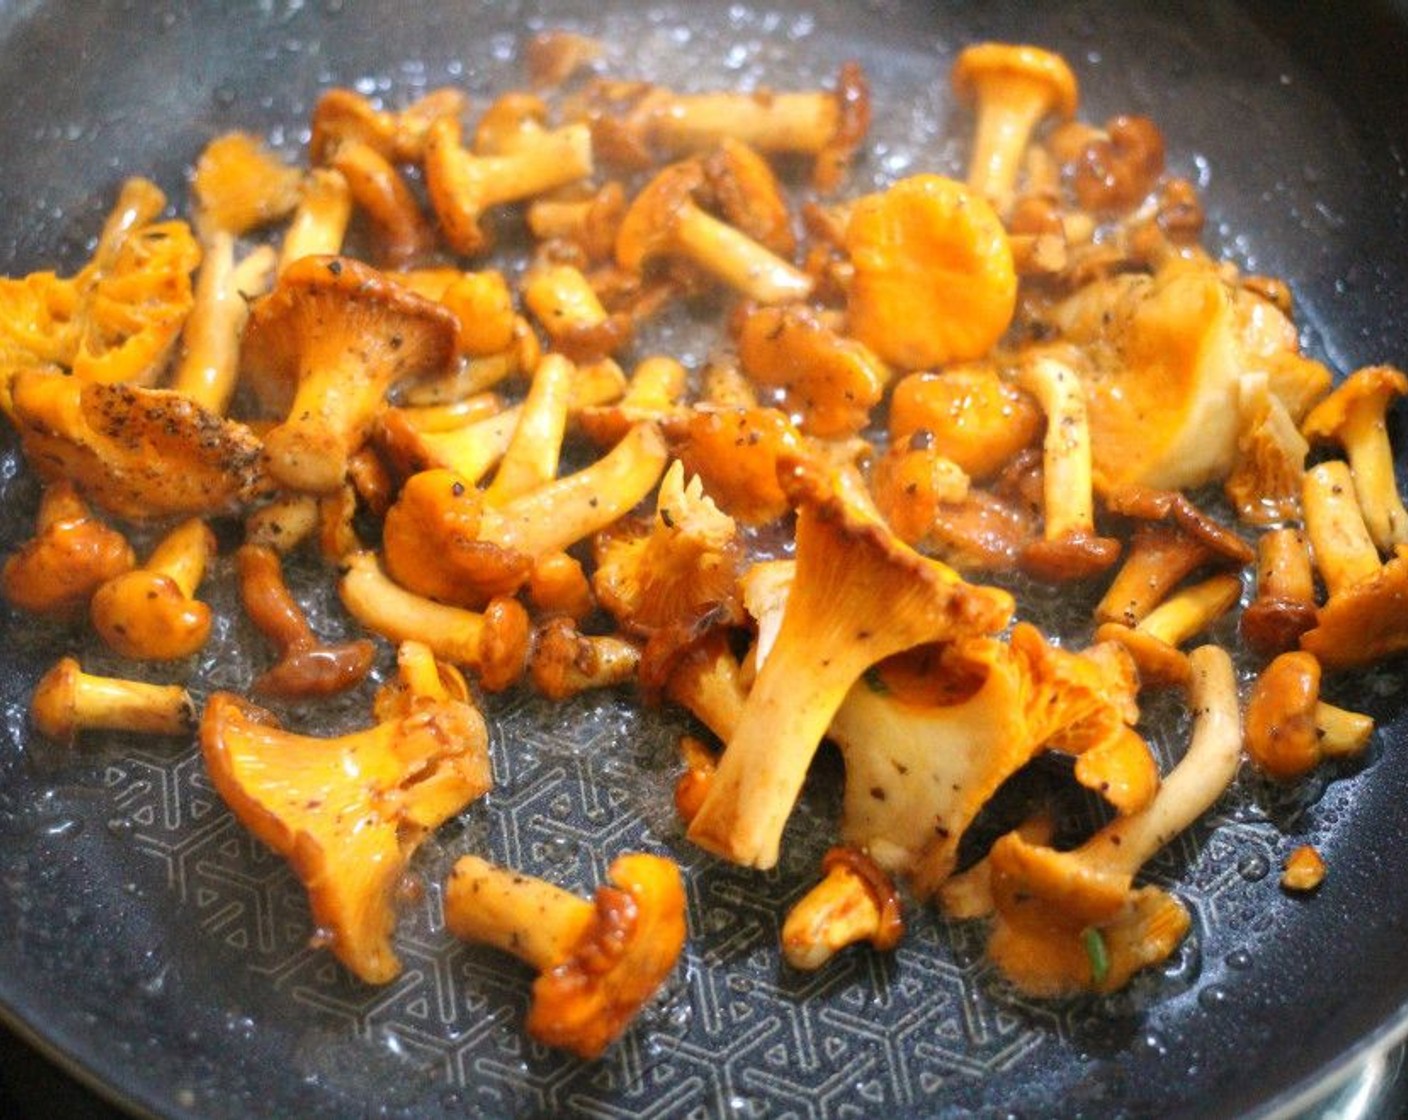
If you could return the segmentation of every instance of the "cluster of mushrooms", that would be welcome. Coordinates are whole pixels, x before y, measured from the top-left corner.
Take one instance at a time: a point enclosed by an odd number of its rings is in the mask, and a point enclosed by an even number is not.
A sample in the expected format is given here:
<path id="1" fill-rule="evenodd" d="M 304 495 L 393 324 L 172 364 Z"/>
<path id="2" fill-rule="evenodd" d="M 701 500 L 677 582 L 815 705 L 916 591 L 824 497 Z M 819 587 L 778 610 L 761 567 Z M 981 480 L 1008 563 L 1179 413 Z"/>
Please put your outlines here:
<path id="1" fill-rule="evenodd" d="M 198 737 L 212 781 L 237 818 L 289 862 L 307 888 L 320 942 L 366 983 L 393 979 L 397 888 L 419 842 L 491 787 L 487 731 L 475 694 L 527 686 L 554 700 L 609 687 L 693 713 L 674 799 L 689 841 L 736 865 L 771 869 L 815 753 L 828 740 L 846 768 L 838 843 L 781 930 L 786 960 L 809 970 L 855 942 L 894 946 L 911 902 L 989 923 L 989 956 L 1020 990 L 1044 996 L 1111 991 L 1172 952 L 1190 925 L 1182 902 L 1137 880 L 1142 864 L 1219 800 L 1245 757 L 1278 782 L 1365 749 L 1374 722 L 1320 699 L 1321 675 L 1408 649 L 1408 515 L 1397 491 L 1385 413 L 1408 380 L 1384 366 L 1342 379 L 1300 351 L 1287 285 L 1208 256 L 1195 188 L 1165 171 L 1161 133 L 1145 118 L 1080 121 L 1076 78 L 1058 55 L 994 42 L 963 50 L 950 77 L 977 120 L 967 181 L 922 172 L 861 195 L 843 192 L 872 111 L 864 73 L 852 63 L 828 90 L 686 93 L 609 76 L 592 39 L 548 32 L 526 46 L 532 89 L 507 92 L 476 114 L 449 88 L 395 111 L 334 88 L 314 108 L 305 169 L 241 132 L 215 137 L 194 165 L 191 220 L 171 219 L 153 183 L 126 182 L 85 268 L 0 281 L 0 402 L 44 488 L 35 536 L 4 563 L 3 593 L 18 611 L 81 620 L 118 655 L 189 673 L 214 621 L 198 590 L 207 573 L 228 573 L 273 656 L 252 691 L 301 706 L 360 685 L 387 642 L 396 654 L 365 729 L 331 738 L 294 733 L 249 698 L 216 691 L 198 709 L 185 685 L 93 675 L 66 656 L 33 693 L 35 727 L 62 742 L 98 728 Z M 681 873 L 666 855 L 621 852 L 593 900 L 470 855 L 457 862 L 443 896 L 448 929 L 520 956 L 538 969 L 529 1032 L 589 1058 L 609 1046 L 674 967 L 687 935 Z M 1072 843 L 1040 808 L 971 863 L 959 843 L 1002 785 L 1040 754 L 1069 760 L 1059 773 L 1103 802 L 1106 823 Z M 1087 633 L 1053 637 L 1017 615 L 1014 572 L 1035 583 L 1103 589 Z M 322 564 L 364 638 L 325 641 L 284 581 L 288 562 Z M 1156 689 L 1186 696 L 1192 738 L 1166 774 L 1140 728 L 1140 696 Z M 713 307 L 717 344 L 700 369 L 643 346 L 654 321 Z M 1231 611 L 1259 675 L 1241 690 L 1229 650 L 1197 638 Z M 1286 886 L 1313 890 L 1325 867 L 1308 847 L 1289 861 Z M 213 521 L 242 535 L 231 557 L 219 556 Z M 156 542 L 140 560 L 128 540 L 139 529 Z"/>

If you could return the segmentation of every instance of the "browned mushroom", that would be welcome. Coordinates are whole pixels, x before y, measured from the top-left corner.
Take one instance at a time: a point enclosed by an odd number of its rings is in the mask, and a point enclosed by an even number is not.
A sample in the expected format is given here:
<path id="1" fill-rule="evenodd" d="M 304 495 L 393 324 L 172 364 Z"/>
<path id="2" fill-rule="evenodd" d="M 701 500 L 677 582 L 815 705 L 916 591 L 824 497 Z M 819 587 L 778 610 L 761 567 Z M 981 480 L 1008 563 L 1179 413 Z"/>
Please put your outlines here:
<path id="1" fill-rule="evenodd" d="M 1245 747 L 1250 758 L 1264 772 L 1277 780 L 1288 781 L 1301 777 L 1325 759 L 1342 758 L 1363 753 L 1374 727 L 1373 719 L 1320 701 L 1321 667 L 1313 655 L 1303 651 L 1293 651 L 1276 656 L 1258 678 L 1248 700 L 1245 719 Z"/>

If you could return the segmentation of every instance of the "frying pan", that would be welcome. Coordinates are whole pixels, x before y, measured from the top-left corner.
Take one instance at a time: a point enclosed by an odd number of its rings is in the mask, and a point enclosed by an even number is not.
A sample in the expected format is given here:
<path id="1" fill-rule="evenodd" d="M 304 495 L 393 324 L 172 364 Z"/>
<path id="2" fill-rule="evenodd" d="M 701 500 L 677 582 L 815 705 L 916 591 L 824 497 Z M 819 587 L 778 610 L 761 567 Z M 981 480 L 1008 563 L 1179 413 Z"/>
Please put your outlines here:
<path id="1" fill-rule="evenodd" d="M 360 987 L 308 944 L 307 903 L 285 868 L 233 823 L 208 785 L 192 745 L 113 736 L 63 751 L 28 731 L 25 698 L 43 668 L 82 640 L 77 633 L 7 614 L 0 656 L 0 1004 L 6 1017 L 77 1074 L 135 1112 L 165 1117 L 284 1116 L 1191 1116 L 1288 1115 L 1408 1031 L 1405 715 L 1402 663 L 1339 681 L 1337 699 L 1375 714 L 1383 728 L 1364 764 L 1280 800 L 1244 780 L 1207 821 L 1147 869 L 1191 906 L 1195 930 L 1174 960 L 1114 998 L 1048 1003 L 1019 999 L 983 962 L 978 932 L 921 914 L 894 955 L 851 952 L 810 977 L 782 968 L 775 951 L 778 917 L 809 880 L 834 801 L 835 769 L 824 766 L 789 832 L 782 866 L 765 876 L 722 866 L 686 846 L 668 804 L 678 723 L 615 696 L 548 709 L 517 696 L 490 703 L 498 789 L 442 832 L 417 860 L 426 895 L 408 908 L 398 941 L 406 972 L 384 990 Z M 1086 118 L 1146 112 L 1163 126 L 1173 168 L 1202 185 L 1212 243 L 1247 269 L 1291 278 L 1308 347 L 1338 370 L 1408 359 L 1407 5 L 1290 5 L 1193 0 L 1155 6 L 1069 2 L 662 3 L 298 2 L 163 4 L 26 0 L 0 10 L 0 263 L 8 274 L 81 264 L 122 177 L 144 173 L 183 200 L 185 168 L 212 133 L 246 127 L 294 149 L 320 89 L 343 83 L 401 105 L 423 88 L 456 83 L 478 98 L 522 81 L 517 52 L 527 29 L 566 25 L 603 36 L 613 71 L 687 87 L 822 84 L 846 58 L 859 58 L 873 82 L 876 123 L 858 181 L 882 182 L 915 169 L 961 170 L 968 127 L 945 90 L 954 51 L 978 37 L 1033 41 L 1063 52 L 1081 76 Z M 481 850 L 584 891 L 618 850 L 643 846 L 676 854 L 690 878 L 691 946 L 671 990 L 602 1061 L 581 1064 L 524 1041 L 527 970 L 449 940 L 438 925 L 436 883 L 457 854 Z M 1289 899 L 1275 885 L 1280 858 L 1301 841 L 1319 845 L 1331 872 L 1315 898 Z M 8 445 L 0 478 L 6 549 L 25 536 L 37 488 Z M 195 671 L 203 688 L 247 685 L 250 668 L 234 652 L 252 637 L 229 625 Z M 300 588 L 329 627 L 337 616 L 312 582 Z M 216 587 L 216 610 L 235 619 L 235 602 Z M 700 343 L 681 334 L 680 352 L 697 361 Z"/>

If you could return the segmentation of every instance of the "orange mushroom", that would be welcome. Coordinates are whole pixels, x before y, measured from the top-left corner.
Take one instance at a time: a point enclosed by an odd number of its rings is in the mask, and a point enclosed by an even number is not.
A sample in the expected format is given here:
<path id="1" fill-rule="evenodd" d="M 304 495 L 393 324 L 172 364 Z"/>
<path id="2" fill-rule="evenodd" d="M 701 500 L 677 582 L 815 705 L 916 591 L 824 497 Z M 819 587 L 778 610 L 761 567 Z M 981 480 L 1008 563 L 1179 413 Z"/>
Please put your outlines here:
<path id="1" fill-rule="evenodd" d="M 190 656 L 206 643 L 214 617 L 208 605 L 192 598 L 216 549 L 215 537 L 203 520 L 194 517 L 177 526 L 158 543 L 142 566 L 114 577 L 99 587 L 92 596 L 90 612 L 94 628 L 110 648 L 126 657 L 145 660 L 171 660 Z"/>
<path id="2" fill-rule="evenodd" d="M 40 501 L 35 535 L 7 558 L 0 573 L 0 587 L 6 600 L 20 609 L 39 614 L 66 614 L 85 609 L 97 587 L 135 566 L 134 552 L 121 533 L 98 520 L 68 480 L 59 480 L 46 487 Z"/>
<path id="3" fill-rule="evenodd" d="M 526 1030 L 537 1040 L 589 1059 L 599 1056 L 622 1033 L 675 967 L 686 937 L 685 897 L 677 866 L 668 858 L 642 853 L 618 856 L 607 869 L 611 885 L 598 887 L 594 900 L 585 900 L 547 882 L 467 855 L 456 862 L 446 885 L 444 906 L 447 929 L 462 939 L 486 944 L 517 956 L 538 971 Z"/>

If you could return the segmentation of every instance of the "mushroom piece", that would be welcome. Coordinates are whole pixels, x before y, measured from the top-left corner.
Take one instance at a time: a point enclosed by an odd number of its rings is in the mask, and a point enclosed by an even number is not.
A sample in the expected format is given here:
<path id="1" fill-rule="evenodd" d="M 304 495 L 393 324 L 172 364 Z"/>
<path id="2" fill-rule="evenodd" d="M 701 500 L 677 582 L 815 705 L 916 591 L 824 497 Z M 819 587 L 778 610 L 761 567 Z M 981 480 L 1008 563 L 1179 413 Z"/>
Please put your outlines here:
<path id="1" fill-rule="evenodd" d="M 689 839 L 732 862 L 765 869 L 776 865 L 782 832 L 815 751 L 849 689 L 867 668 L 889 655 L 924 643 L 995 631 L 1005 625 L 1012 610 L 1012 597 L 1000 590 L 966 584 L 951 570 L 910 550 L 818 467 L 794 460 L 785 465 L 784 484 L 797 505 L 796 566 L 776 638 L 764 658 L 709 792 L 689 828 Z"/>
<path id="2" fill-rule="evenodd" d="M 159 541 L 143 565 L 104 582 L 93 594 L 89 608 L 93 626 L 105 643 L 121 656 L 141 660 L 174 660 L 192 655 L 206 643 L 214 617 L 208 605 L 193 598 L 216 549 L 215 537 L 203 520 L 194 517 L 178 525 Z"/>
<path id="3" fill-rule="evenodd" d="M 1206 565 L 1239 569 L 1252 561 L 1254 552 L 1237 534 L 1201 512 L 1187 497 L 1180 493 L 1125 486 L 1106 495 L 1105 503 L 1108 510 L 1137 520 L 1125 561 L 1094 611 L 1097 623 L 1116 622 L 1135 627 L 1185 576 Z"/>
<path id="4" fill-rule="evenodd" d="M 593 193 L 581 198 L 540 197 L 530 202 L 526 212 L 527 226 L 534 236 L 541 241 L 568 242 L 582 253 L 588 263 L 599 263 L 612 259 L 617 229 L 628 204 L 625 189 L 618 180 L 610 180 Z"/>
<path id="5" fill-rule="evenodd" d="M 502 155 L 477 156 L 462 146 L 462 127 L 455 117 L 440 117 L 427 130 L 424 160 L 426 187 L 446 241 L 458 254 L 475 255 L 487 249 L 490 241 L 481 223 L 486 211 L 499 204 L 522 201 L 545 192 L 590 177 L 593 167 L 590 130 L 584 125 L 571 125 L 544 133 L 533 142 Z"/>
<path id="6" fill-rule="evenodd" d="M 551 700 L 560 701 L 591 689 L 609 688 L 628 683 L 635 678 L 641 664 L 641 648 L 636 643 L 615 635 L 589 635 L 581 633 L 569 617 L 557 617 L 550 620 L 536 632 L 528 666 L 529 678 L 537 691 Z"/>
<path id="7" fill-rule="evenodd" d="M 850 333 L 890 364 L 904 371 L 928 369 L 983 357 L 1008 329 L 1016 307 L 1017 279 L 1007 235 L 996 213 L 979 195 L 962 184 L 932 173 L 904 178 L 881 193 L 862 196 L 852 204 L 843 240 L 854 271 L 846 295 Z"/>
<path id="8" fill-rule="evenodd" d="M 35 535 L 7 558 L 0 572 L 0 590 L 11 605 L 31 613 L 65 615 L 86 609 L 94 591 L 105 582 L 134 567 L 135 555 L 124 535 L 97 519 L 69 481 L 61 479 L 44 488 L 37 515 Z"/>
<path id="9" fill-rule="evenodd" d="M 890 370 L 868 346 L 833 329 L 815 309 L 801 303 L 778 307 L 763 307 L 744 312 L 736 327 L 739 362 L 744 372 L 756 385 L 780 393 L 779 407 L 798 418 L 801 431 L 819 438 L 838 438 L 856 434 L 869 423 L 871 411 L 879 402 L 890 379 Z"/>
<path id="10" fill-rule="evenodd" d="M 43 676 L 31 695 L 31 713 L 36 728 L 49 739 L 71 745 L 81 733 L 97 730 L 122 731 L 153 735 L 186 736 L 196 727 L 196 708 L 185 688 L 88 674 L 73 657 L 64 657 Z"/>
<path id="11" fill-rule="evenodd" d="M 741 551 L 734 520 L 718 510 L 696 477 L 686 482 L 683 465 L 674 461 L 659 485 L 655 515 L 648 525 L 622 522 L 599 533 L 594 543 L 595 569 L 591 580 L 598 600 L 625 631 L 646 640 L 642 680 L 648 690 L 658 687 L 669 674 L 672 661 L 712 629 L 743 620 L 736 584 Z"/>
<path id="12" fill-rule="evenodd" d="M 1043 427 L 1042 409 L 1030 394 L 1003 378 L 986 362 L 951 367 L 938 372 L 917 372 L 896 382 L 891 395 L 888 423 L 892 446 L 909 442 L 922 432 L 921 441 L 955 464 L 974 481 L 986 481 L 1036 440 Z"/>
<path id="13" fill-rule="evenodd" d="M 1220 574 L 1175 592 L 1133 627 L 1117 622 L 1103 623 L 1095 631 L 1097 641 L 1116 641 L 1129 652 L 1138 667 L 1141 680 L 1145 686 L 1183 685 L 1187 683 L 1191 669 L 1188 659 L 1178 648 L 1228 611 L 1240 599 L 1241 579 L 1237 574 Z"/>
<path id="14" fill-rule="evenodd" d="M 955 92 L 965 101 L 976 103 L 977 128 L 969 164 L 968 183 L 1004 215 L 1011 209 L 1016 182 L 1033 132 L 1048 115 L 1067 121 L 1075 115 L 1078 102 L 1077 80 L 1061 56 L 1032 46 L 988 42 L 966 47 L 957 58 L 950 78 Z"/>
<path id="15" fill-rule="evenodd" d="M 262 468 L 262 445 L 245 424 L 223 419 L 178 392 L 127 385 L 96 384 L 33 370 L 19 373 L 12 384 L 13 414 L 28 461 L 43 479 L 69 478 L 84 497 L 108 512 L 129 521 L 150 522 L 174 516 L 231 513 L 267 492 L 270 483 Z"/>
<path id="16" fill-rule="evenodd" d="M 1356 494 L 1351 468 L 1344 461 L 1333 460 L 1318 464 L 1305 473 L 1303 499 L 1306 536 L 1310 543 L 1313 559 L 1332 601 L 1342 593 L 1377 576 L 1382 566 Z"/>
<path id="17" fill-rule="evenodd" d="M 789 302 L 805 298 L 813 289 L 810 277 L 742 231 L 714 217 L 694 201 L 696 195 L 705 193 L 706 176 L 701 162 L 693 160 L 673 164 L 660 171 L 635 196 L 617 231 L 615 258 L 619 267 L 637 275 L 656 257 L 680 257 L 692 263 L 746 297 L 765 304 Z"/>
<path id="18" fill-rule="evenodd" d="M 651 101 L 646 120 L 647 142 L 671 155 L 705 151 L 727 138 L 768 154 L 807 154 L 815 156 L 812 183 L 818 190 L 829 191 L 837 185 L 853 152 L 868 131 L 870 116 L 869 90 L 862 67 L 853 61 L 843 64 L 833 91 L 801 91 L 707 92 L 695 94 L 670 94 Z"/>
<path id="19" fill-rule="evenodd" d="M 349 258 L 317 256 L 297 260 L 280 277 L 275 289 L 252 307 L 244 337 L 241 364 L 264 408 L 288 416 L 264 440 L 269 472 L 288 489 L 330 494 L 344 482 L 348 458 L 366 438 L 387 390 L 403 379 L 446 371 L 452 361 L 457 322 L 448 310 L 404 289 L 376 270 Z"/>
<path id="20" fill-rule="evenodd" d="M 1084 386 L 1072 363 L 1074 355 L 1052 350 L 1031 353 L 1019 368 L 1018 383 L 1039 402 L 1047 420 L 1043 444 L 1043 539 L 1029 543 L 1021 554 L 1022 568 L 1032 574 L 1047 580 L 1080 579 L 1105 570 L 1117 560 L 1121 547 L 1117 540 L 1096 535 L 1094 520 L 1090 430 Z"/>
<path id="21" fill-rule="evenodd" d="M 1302 650 L 1280 654 L 1259 675 L 1248 700 L 1245 719 L 1245 745 L 1249 757 L 1260 770 L 1279 781 L 1290 781 L 1305 775 L 1324 760 L 1356 756 L 1365 750 L 1374 727 L 1374 719 L 1320 701 L 1321 666 L 1313 655 Z"/>
<path id="22" fill-rule="evenodd" d="M 1173 259 L 1152 276 L 1123 273 L 1084 285 L 1052 310 L 1049 324 L 1061 338 L 1083 350 L 1086 360 L 1079 369 L 1088 400 L 1094 470 L 1104 489 L 1130 482 L 1163 490 L 1188 489 L 1224 479 L 1235 465 L 1240 411 L 1233 404 L 1247 357 L 1238 340 L 1235 303 L 1226 283 L 1212 264 Z"/>
<path id="23" fill-rule="evenodd" d="M 391 163 L 419 163 L 423 157 L 430 124 L 441 117 L 458 118 L 467 106 L 467 97 L 461 90 L 446 87 L 430 91 L 425 96 L 396 112 L 377 109 L 367 98 L 347 88 L 333 88 L 322 94 L 312 113 L 309 155 L 312 164 L 324 164 L 338 145 L 352 139 L 366 144 Z"/>
<path id="24" fill-rule="evenodd" d="M 1298 529 L 1282 528 L 1265 532 L 1257 541 L 1256 596 L 1242 611 L 1239 621 L 1240 636 L 1253 649 L 1265 657 L 1295 649 L 1301 636 L 1316 623 L 1314 577 L 1309 553 L 1303 533 Z"/>
<path id="25" fill-rule="evenodd" d="M 539 972 L 533 986 L 533 1004 L 525 1024 L 530 1035 L 546 1045 L 563 1048 L 585 1059 L 596 1058 L 619 1036 L 674 969 L 686 938 L 685 897 L 678 867 L 666 857 L 631 852 L 615 858 L 606 872 L 611 885 L 600 886 L 592 900 L 582 899 L 550 883 L 466 855 L 457 861 L 445 886 L 445 924 L 453 935 L 513 954 Z"/>
<path id="26" fill-rule="evenodd" d="M 647 422 L 668 423 L 684 413 L 684 400 L 689 387 L 689 372 L 677 359 L 664 355 L 649 355 L 636 364 L 619 399 L 605 404 L 588 406 L 579 410 L 576 419 L 579 427 L 589 439 L 601 446 L 614 446 L 634 425 Z"/>
<path id="27" fill-rule="evenodd" d="M 440 689 L 418 698 L 410 713 L 334 739 L 306 737 L 282 729 L 273 715 L 231 694 L 215 693 L 208 701 L 201 721 L 200 744 L 213 785 L 240 821 L 275 852 L 286 857 L 307 891 L 319 937 L 351 972 L 366 983 L 389 983 L 401 970 L 391 942 L 396 919 L 394 902 L 399 883 L 416 848 L 430 833 L 491 787 L 487 729 L 478 710 Z"/>
<path id="28" fill-rule="evenodd" d="M 1164 780 L 1154 800 L 1141 812 L 1117 818 L 1073 850 L 1058 851 L 1010 833 L 997 840 L 988 856 L 996 917 L 988 942 L 988 955 L 1009 979 L 1026 994 L 1052 998 L 1081 991 L 1109 992 L 1120 988 L 1134 972 L 1168 957 L 1191 924 L 1184 905 L 1155 886 L 1135 887 L 1132 878 L 1149 858 L 1202 816 L 1235 778 L 1242 744 L 1234 669 L 1226 652 L 1212 645 L 1192 651 L 1188 705 L 1193 714 L 1193 730 L 1186 754 Z"/>
<path id="29" fill-rule="evenodd" d="M 588 280 L 577 267 L 564 264 L 553 264 L 531 268 L 524 280 L 522 292 L 525 303 L 549 336 L 555 348 L 572 361 L 586 361 L 605 357 L 629 343 L 634 327 L 630 317 L 620 313 L 608 314 Z"/>
<path id="30" fill-rule="evenodd" d="M 1288 891 L 1306 893 L 1316 890 L 1324 880 L 1327 870 L 1324 859 L 1312 845 L 1298 845 L 1286 858 L 1280 881 L 1282 888 Z"/>
<path id="31" fill-rule="evenodd" d="M 659 430 L 652 424 L 636 424 L 612 450 L 579 471 L 556 479 L 494 507 L 485 507 L 479 538 L 536 560 L 543 555 L 563 550 L 601 530 L 629 512 L 654 489 L 667 465 L 668 451 Z"/>
<path id="32" fill-rule="evenodd" d="M 689 711 L 722 741 L 730 740 L 740 719 L 747 692 L 742 666 L 730 647 L 727 633 L 721 630 L 712 630 L 684 652 L 673 662 L 664 690 L 665 695 Z M 713 774 L 714 768 L 712 756 L 708 773 Z M 693 811 L 685 819 L 693 819 Z"/>
<path id="33" fill-rule="evenodd" d="M 1339 669 L 1368 664 L 1408 648 L 1408 545 L 1398 546 L 1388 563 L 1381 563 L 1355 498 L 1349 467 L 1341 461 L 1319 464 L 1307 472 L 1304 500 L 1307 532 L 1315 563 L 1329 594 L 1326 602 L 1316 610 L 1316 625 L 1301 636 L 1301 648 L 1314 654 L 1324 668 Z"/>
<path id="34" fill-rule="evenodd" d="M 1236 460 L 1224 484 L 1224 492 L 1242 521 L 1255 525 L 1270 525 L 1300 518 L 1304 470 L 1309 447 L 1281 399 L 1271 391 L 1269 378 L 1265 372 L 1255 371 L 1240 376 L 1238 383 L 1238 408 L 1240 415 Z"/>
<path id="35" fill-rule="evenodd" d="M 344 691 L 363 681 L 371 667 L 376 647 L 365 639 L 330 645 L 319 641 L 285 583 L 279 553 L 269 547 L 246 542 L 235 554 L 242 603 L 252 622 L 275 645 L 280 660 L 254 680 L 252 687 L 255 692 L 288 697 L 324 696 Z"/>
<path id="36" fill-rule="evenodd" d="M 475 672 L 486 689 L 499 692 L 522 677 L 529 650 L 531 627 L 526 611 L 516 599 L 502 596 L 491 600 L 482 613 L 440 603 L 406 590 L 387 577 L 373 552 L 362 550 L 343 557 L 339 593 L 349 613 L 370 630 L 394 642 L 418 641 L 430 648 L 437 657 Z"/>
<path id="37" fill-rule="evenodd" d="M 1392 400 L 1408 392 L 1408 377 L 1390 366 L 1364 367 L 1349 376 L 1308 414 L 1302 424 L 1302 432 L 1313 441 L 1334 441 L 1342 445 L 1348 459 L 1356 492 L 1369 532 L 1380 551 L 1391 551 L 1396 545 L 1408 543 L 1408 514 L 1397 486 L 1393 453 L 1387 433 L 1386 412 Z"/>
<path id="38" fill-rule="evenodd" d="M 61 368 L 83 383 L 151 385 L 161 374 L 193 303 L 191 275 L 200 261 L 200 246 L 184 221 L 155 221 L 167 202 L 164 194 L 150 181 L 133 178 L 124 183 L 87 264 L 70 278 L 43 271 L 19 278 L 0 278 L 0 348 L 7 358 L 0 379 L 0 404 L 5 407 L 11 380 L 19 370 Z"/>
<path id="39" fill-rule="evenodd" d="M 847 847 L 833 847 L 822 857 L 823 878 L 789 910 L 781 931 L 782 954 L 787 963 L 800 970 L 813 971 L 823 966 L 843 948 L 866 940 L 878 951 L 892 950 L 904 936 L 904 925 L 900 897 L 888 875 L 861 851 Z"/>
<path id="40" fill-rule="evenodd" d="M 778 465 L 784 458 L 802 453 L 805 440 L 786 414 L 775 408 L 740 406 L 696 406 L 683 416 L 673 418 L 664 424 L 674 450 L 688 475 L 702 478 L 705 490 L 724 512 L 749 525 L 764 525 L 786 514 L 791 505 L 779 481 Z"/>

